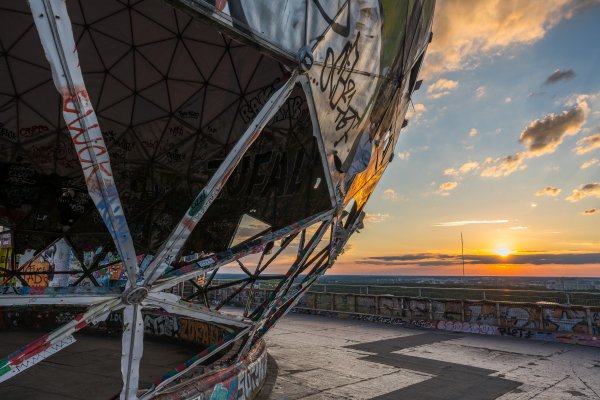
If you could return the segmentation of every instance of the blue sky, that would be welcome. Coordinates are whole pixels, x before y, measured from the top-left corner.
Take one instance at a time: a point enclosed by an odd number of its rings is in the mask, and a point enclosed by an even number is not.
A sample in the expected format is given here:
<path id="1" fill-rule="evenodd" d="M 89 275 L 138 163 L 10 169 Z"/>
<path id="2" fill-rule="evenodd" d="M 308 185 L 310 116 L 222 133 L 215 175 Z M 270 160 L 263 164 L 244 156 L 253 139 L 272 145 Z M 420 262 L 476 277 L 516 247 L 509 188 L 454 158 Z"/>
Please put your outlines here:
<path id="1" fill-rule="evenodd" d="M 434 23 L 434 37 L 422 75 L 426 80 L 413 99 L 415 106 L 409 117 L 410 124 L 401 134 L 395 157 L 367 206 L 367 227 L 352 239 L 349 248 L 331 272 L 449 275 L 462 273 L 456 261 L 438 255 L 460 253 L 460 232 L 464 234 L 466 255 L 495 255 L 496 262 L 472 263 L 471 274 L 591 276 L 600 276 L 600 161 L 600 110 L 600 3 L 592 1 L 531 1 L 487 0 L 473 4 L 458 0 L 439 0 Z M 441 262 L 379 262 L 369 265 L 369 257 L 403 257 L 420 254 L 420 259 L 433 259 Z M 537 253 L 537 258 L 518 256 Z M 512 254 L 503 258 L 497 254 L 508 252 Z"/>

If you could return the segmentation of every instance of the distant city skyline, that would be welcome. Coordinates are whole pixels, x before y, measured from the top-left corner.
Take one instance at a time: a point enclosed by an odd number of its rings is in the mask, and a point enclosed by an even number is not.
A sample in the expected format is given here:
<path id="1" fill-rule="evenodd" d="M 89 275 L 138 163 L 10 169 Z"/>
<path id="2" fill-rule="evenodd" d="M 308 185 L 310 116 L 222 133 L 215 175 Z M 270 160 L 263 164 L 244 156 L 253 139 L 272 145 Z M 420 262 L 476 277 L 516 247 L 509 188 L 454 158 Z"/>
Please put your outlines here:
<path id="1" fill-rule="evenodd" d="M 400 136 L 395 158 L 366 207 L 365 229 L 351 239 L 347 249 L 329 273 L 340 274 L 462 275 L 460 233 L 464 235 L 466 275 L 567 276 L 600 276 L 600 74 L 600 51 L 591 51 L 600 41 L 600 5 L 598 1 L 548 1 L 489 0 L 475 3 L 458 0 L 438 0 L 436 7 L 432 41 L 421 76 L 425 81 L 414 97 L 408 125 Z"/>

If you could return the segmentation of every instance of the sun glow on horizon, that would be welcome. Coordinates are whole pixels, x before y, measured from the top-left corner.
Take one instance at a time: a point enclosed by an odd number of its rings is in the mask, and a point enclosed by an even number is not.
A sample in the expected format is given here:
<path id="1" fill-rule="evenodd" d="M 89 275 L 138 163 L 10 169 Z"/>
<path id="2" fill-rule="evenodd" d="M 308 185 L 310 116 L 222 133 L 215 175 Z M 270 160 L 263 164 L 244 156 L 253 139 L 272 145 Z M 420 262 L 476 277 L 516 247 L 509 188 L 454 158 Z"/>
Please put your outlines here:
<path id="1" fill-rule="evenodd" d="M 514 252 L 505 245 L 500 245 L 494 249 L 494 253 L 501 256 L 501 257 L 505 257 L 513 253 Z"/>

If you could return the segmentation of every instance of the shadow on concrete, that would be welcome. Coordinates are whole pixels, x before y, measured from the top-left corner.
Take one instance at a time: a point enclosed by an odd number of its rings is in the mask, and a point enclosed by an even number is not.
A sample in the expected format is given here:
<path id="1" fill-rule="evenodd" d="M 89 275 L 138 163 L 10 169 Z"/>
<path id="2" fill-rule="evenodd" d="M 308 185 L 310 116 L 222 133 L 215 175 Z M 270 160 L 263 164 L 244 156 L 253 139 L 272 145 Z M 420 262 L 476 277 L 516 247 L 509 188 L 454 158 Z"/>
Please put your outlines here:
<path id="1" fill-rule="evenodd" d="M 267 375 L 265 381 L 261 390 L 257 396 L 255 400 L 269 400 L 272 392 L 277 380 L 278 372 L 278 366 L 276 360 L 268 353 L 267 364 Z"/>

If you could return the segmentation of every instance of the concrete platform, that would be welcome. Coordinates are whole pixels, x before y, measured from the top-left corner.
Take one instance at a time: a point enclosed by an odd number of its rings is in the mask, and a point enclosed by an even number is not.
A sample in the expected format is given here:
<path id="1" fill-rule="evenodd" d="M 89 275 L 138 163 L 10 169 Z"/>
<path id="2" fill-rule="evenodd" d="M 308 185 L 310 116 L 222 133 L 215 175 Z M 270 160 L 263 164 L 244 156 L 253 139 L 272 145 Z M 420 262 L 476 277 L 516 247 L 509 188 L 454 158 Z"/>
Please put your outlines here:
<path id="1" fill-rule="evenodd" d="M 260 399 L 282 399 L 410 399 L 429 400 L 438 399 L 485 400 L 490 399 L 515 400 L 600 399 L 600 348 L 544 342 L 506 337 L 459 334 L 448 332 L 420 330 L 376 323 L 328 318 L 323 316 L 289 314 L 266 337 L 269 354 L 270 373 Z"/>
<path id="2" fill-rule="evenodd" d="M 42 400 L 77 399 L 85 400 L 94 399 L 101 399 L 105 400 L 118 397 L 122 384 L 120 369 L 121 343 L 121 336 L 105 336 L 98 334 L 77 334 L 75 343 L 39 363 L 0 385 L 0 399 L 5 400 L 19 399 Z M 144 341 L 144 352 L 140 373 L 140 388 L 148 385 L 154 380 L 201 349 L 197 346 L 159 338 L 147 337 Z M 22 346 L 40 337 L 45 332 L 11 331 L 9 332 L 0 332 L 0 359 Z"/>

